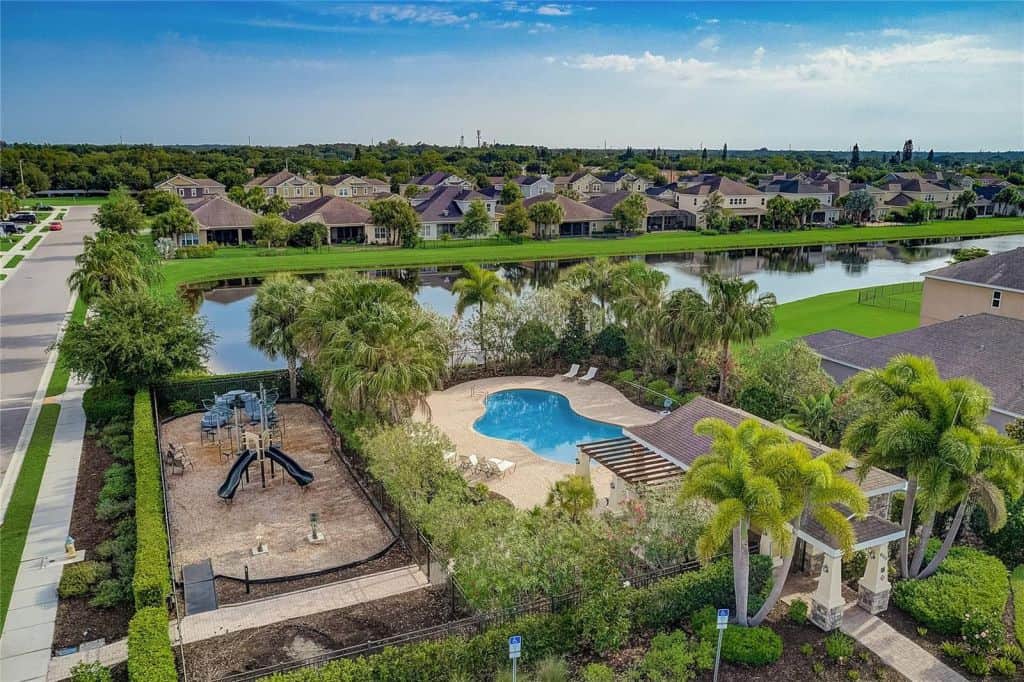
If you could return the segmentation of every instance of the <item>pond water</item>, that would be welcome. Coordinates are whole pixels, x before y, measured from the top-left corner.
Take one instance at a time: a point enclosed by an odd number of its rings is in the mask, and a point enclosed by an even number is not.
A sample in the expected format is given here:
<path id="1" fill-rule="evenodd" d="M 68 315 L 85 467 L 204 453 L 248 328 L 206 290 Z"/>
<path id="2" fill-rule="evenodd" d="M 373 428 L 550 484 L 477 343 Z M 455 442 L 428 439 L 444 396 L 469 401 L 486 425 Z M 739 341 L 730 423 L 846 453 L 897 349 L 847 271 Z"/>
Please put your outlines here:
<path id="1" fill-rule="evenodd" d="M 971 246 L 981 247 L 997 253 L 1024 246 L 1024 234 L 973 239 L 902 241 L 763 249 L 742 249 L 718 252 L 691 252 L 625 257 L 644 261 L 668 275 L 671 289 L 700 286 L 700 274 L 710 272 L 756 280 L 762 292 L 773 292 L 780 304 L 841 290 L 919 280 L 923 272 L 947 265 L 952 251 Z M 285 367 L 284 360 L 272 361 L 250 346 L 248 340 L 248 319 L 258 280 L 246 279 L 217 282 L 197 288 L 193 295 L 200 299 L 198 311 L 208 319 L 211 329 L 219 336 L 211 352 L 210 369 L 216 373 L 236 372 Z M 460 267 L 450 267 L 371 271 L 367 274 L 394 278 L 410 290 L 420 304 L 446 317 L 454 313 L 455 297 L 451 292 L 452 283 L 460 276 Z M 561 271 L 581 261 L 576 260 L 530 261 L 497 264 L 493 269 L 512 285 L 515 295 L 521 296 L 537 288 L 548 287 L 557 282 Z"/>

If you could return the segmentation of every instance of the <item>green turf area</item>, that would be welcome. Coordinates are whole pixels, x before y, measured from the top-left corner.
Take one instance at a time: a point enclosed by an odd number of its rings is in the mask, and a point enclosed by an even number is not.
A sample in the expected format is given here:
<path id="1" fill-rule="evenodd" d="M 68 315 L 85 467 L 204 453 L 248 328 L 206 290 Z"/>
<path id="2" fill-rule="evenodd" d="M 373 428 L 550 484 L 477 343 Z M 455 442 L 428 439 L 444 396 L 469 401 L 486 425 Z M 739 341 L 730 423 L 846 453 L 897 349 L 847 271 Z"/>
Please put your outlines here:
<path id="1" fill-rule="evenodd" d="M 0 238 L 0 252 L 8 251 L 19 241 L 20 241 L 23 235 L 19 234 L 15 234 L 4 238 Z"/>
<path id="2" fill-rule="evenodd" d="M 15 254 L 4 264 L 3 268 L 13 268 L 17 266 L 25 257 L 21 254 Z"/>
<path id="3" fill-rule="evenodd" d="M 1014 624 L 1014 628 L 1017 641 L 1022 646 L 1024 646 L 1024 564 L 1016 567 L 1011 575 L 1011 589 L 1013 594 Z"/>
<path id="4" fill-rule="evenodd" d="M 1024 217 L 961 221 L 938 221 L 923 225 L 820 229 L 781 233 L 758 231 L 708 236 L 690 232 L 663 232 L 622 239 L 573 238 L 498 244 L 490 239 L 484 246 L 470 241 L 454 241 L 441 248 L 402 249 L 393 247 L 367 246 L 332 247 L 319 250 L 288 249 L 222 248 L 211 258 L 168 261 L 164 266 L 164 288 L 172 289 L 181 284 L 263 274 L 277 271 L 314 272 L 332 269 L 441 265 L 471 262 L 490 262 L 676 252 L 698 250 L 706 251 L 739 248 L 758 248 L 922 238 L 1024 233 Z"/>
<path id="5" fill-rule="evenodd" d="M 7 277 L 8 276 L 4 273 L 0 273 L 0 281 L 2 281 L 6 279 Z"/>
<path id="6" fill-rule="evenodd" d="M 42 239 L 42 235 L 37 235 L 32 237 L 27 243 L 24 248 L 27 249 L 31 249 L 35 247 Z"/>
<path id="7" fill-rule="evenodd" d="M 0 533 L 0 631 L 3 627 L 12 594 L 15 580 L 49 452 L 61 406 L 52 403 L 42 407 L 17 478 Z"/>
<path id="8" fill-rule="evenodd" d="M 104 203 L 108 200 L 106 196 L 100 196 L 96 197 L 72 197 L 34 198 L 22 201 L 22 206 L 27 209 L 31 209 L 37 205 L 47 205 L 56 207 L 63 206 L 94 205 L 99 205 Z"/>
<path id="9" fill-rule="evenodd" d="M 46 397 L 56 396 L 64 392 L 69 381 L 70 375 L 69 371 L 60 364 L 58 356 L 58 361 L 54 367 L 52 374 L 47 387 Z M 78 298 L 72 311 L 71 320 L 80 322 L 85 319 L 86 310 L 86 306 L 82 298 Z"/>
<path id="10" fill-rule="evenodd" d="M 781 305 L 775 311 L 776 329 L 768 341 L 785 340 L 831 329 L 837 329 L 864 336 L 875 337 L 908 330 L 918 326 L 921 295 L 908 292 L 904 296 L 916 304 L 907 312 L 857 303 L 859 288 L 825 294 Z"/>

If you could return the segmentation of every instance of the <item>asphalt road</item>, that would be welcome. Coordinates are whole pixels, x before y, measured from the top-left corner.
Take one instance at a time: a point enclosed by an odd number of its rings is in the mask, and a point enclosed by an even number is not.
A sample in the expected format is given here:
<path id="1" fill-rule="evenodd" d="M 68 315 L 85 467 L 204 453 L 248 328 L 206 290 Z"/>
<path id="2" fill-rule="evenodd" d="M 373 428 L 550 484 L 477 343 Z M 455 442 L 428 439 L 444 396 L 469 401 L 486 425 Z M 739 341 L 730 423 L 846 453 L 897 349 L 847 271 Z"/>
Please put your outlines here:
<path id="1" fill-rule="evenodd" d="M 96 207 L 72 206 L 63 222 L 64 230 L 47 235 L 8 277 L 0 291 L 0 480 L 5 475 L 40 382 L 48 357 L 47 349 L 54 340 L 60 328 L 70 301 L 70 293 L 65 282 L 74 267 L 74 257 L 82 251 L 82 236 L 95 232 L 95 227 L 90 221 Z"/>

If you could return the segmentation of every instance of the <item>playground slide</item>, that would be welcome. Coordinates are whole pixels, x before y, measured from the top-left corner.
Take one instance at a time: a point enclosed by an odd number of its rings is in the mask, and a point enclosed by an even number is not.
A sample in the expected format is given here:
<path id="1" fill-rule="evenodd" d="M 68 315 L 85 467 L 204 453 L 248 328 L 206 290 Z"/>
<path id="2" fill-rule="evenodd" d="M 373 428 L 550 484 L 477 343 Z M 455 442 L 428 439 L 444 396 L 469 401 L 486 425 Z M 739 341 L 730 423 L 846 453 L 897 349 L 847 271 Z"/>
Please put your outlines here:
<path id="1" fill-rule="evenodd" d="M 303 487 L 311 483 L 314 479 L 314 475 L 310 472 L 304 469 L 293 459 L 278 448 L 272 445 L 267 451 L 267 455 L 275 462 L 284 468 L 287 472 L 299 485 Z"/>
<path id="2" fill-rule="evenodd" d="M 231 500 L 235 494 L 240 483 L 243 474 L 251 462 L 255 460 L 256 454 L 252 452 L 248 452 L 238 457 L 230 469 L 227 477 L 218 491 L 219 497 L 226 500 Z"/>

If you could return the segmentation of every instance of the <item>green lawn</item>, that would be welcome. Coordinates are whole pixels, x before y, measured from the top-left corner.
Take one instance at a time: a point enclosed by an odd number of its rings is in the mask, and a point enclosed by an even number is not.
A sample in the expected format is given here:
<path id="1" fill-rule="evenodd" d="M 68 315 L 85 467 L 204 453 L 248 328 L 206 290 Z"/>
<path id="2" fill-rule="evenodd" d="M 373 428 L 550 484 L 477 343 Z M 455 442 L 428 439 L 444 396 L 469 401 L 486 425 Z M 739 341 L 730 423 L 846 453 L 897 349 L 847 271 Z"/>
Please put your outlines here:
<path id="1" fill-rule="evenodd" d="M 459 241 L 451 242 L 443 247 L 408 249 L 374 246 L 330 247 L 319 251 L 298 249 L 222 248 L 212 258 L 168 261 L 164 266 L 164 288 L 173 289 L 180 284 L 270 273 L 278 271 L 315 272 L 338 268 L 363 268 L 441 265 L 471 262 L 491 262 L 677 252 L 696 250 L 720 250 L 736 248 L 760 248 L 917 238 L 1024 233 L 1024 217 L 962 221 L 939 221 L 923 225 L 822 229 L 780 233 L 762 231 L 706 236 L 691 232 L 666 232 L 621 239 L 588 239 L 578 238 L 499 244 L 492 240 L 483 245 Z"/>
<path id="2" fill-rule="evenodd" d="M 881 336 L 918 327 L 921 292 L 900 294 L 901 298 L 914 301 L 915 305 L 911 311 L 906 312 L 856 303 L 860 288 L 825 294 L 777 306 L 775 311 L 776 329 L 768 341 L 780 341 L 831 329 L 837 329 L 869 337 Z"/>
<path id="3" fill-rule="evenodd" d="M 65 206 L 92 205 L 99 205 L 104 203 L 108 200 L 106 196 L 101 196 L 97 197 L 48 197 L 30 198 L 22 201 L 22 206 L 27 209 L 30 209 L 37 205 L 47 205 L 56 207 Z"/>
<path id="4" fill-rule="evenodd" d="M 16 577 L 44 470 L 46 465 L 60 410 L 60 405 L 50 404 L 42 407 L 13 490 L 3 525 L 0 529 L 0 631 L 3 628 Z"/>
<path id="5" fill-rule="evenodd" d="M 24 259 L 24 255 L 20 254 L 15 254 L 5 263 L 4 268 L 14 268 Z"/>
<path id="6" fill-rule="evenodd" d="M 27 243 L 24 248 L 27 249 L 31 249 L 35 247 L 42 239 L 42 235 L 36 235 L 31 238 Z"/>
<path id="7" fill-rule="evenodd" d="M 4 238 L 0 238 L 0 252 L 4 252 L 8 251 L 21 239 L 23 235 L 19 234 L 15 234 Z"/>
<path id="8" fill-rule="evenodd" d="M 1011 575 L 1011 587 L 1013 594 L 1013 605 L 1015 617 L 1014 624 L 1016 639 L 1021 646 L 1024 646 L 1024 564 L 1016 567 Z"/>
<path id="9" fill-rule="evenodd" d="M 54 367 L 52 374 L 47 386 L 46 397 L 55 396 L 61 394 L 66 390 L 70 375 L 69 371 L 60 364 L 58 355 L 58 361 Z M 71 317 L 72 321 L 80 321 L 84 320 L 86 312 L 86 306 L 82 298 L 78 298 L 73 309 Z"/>

